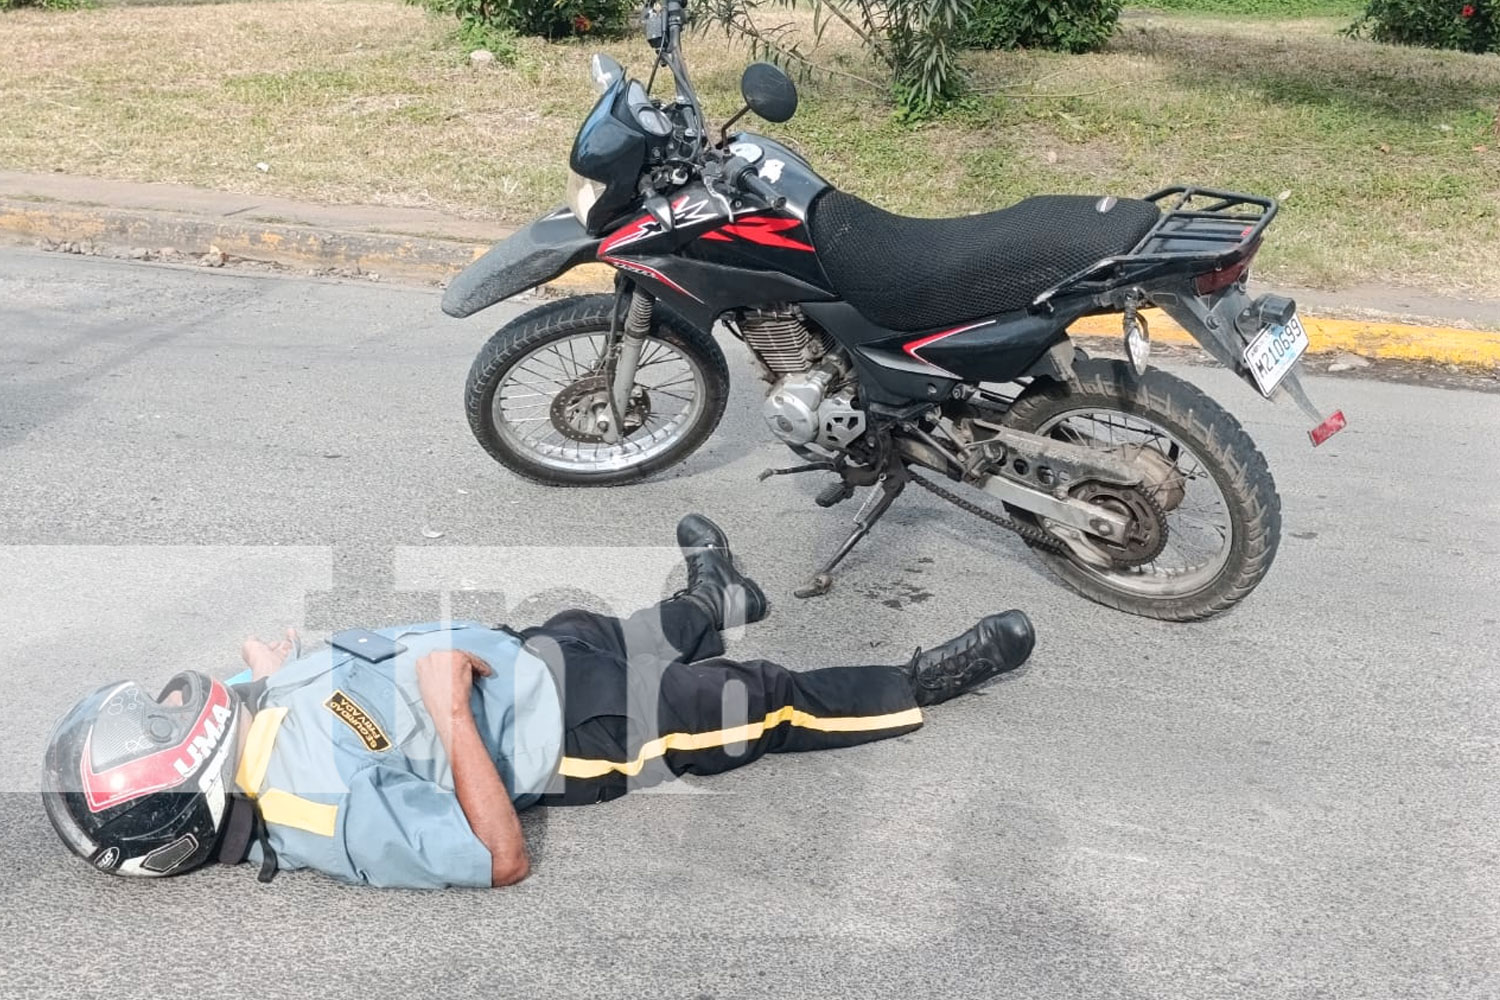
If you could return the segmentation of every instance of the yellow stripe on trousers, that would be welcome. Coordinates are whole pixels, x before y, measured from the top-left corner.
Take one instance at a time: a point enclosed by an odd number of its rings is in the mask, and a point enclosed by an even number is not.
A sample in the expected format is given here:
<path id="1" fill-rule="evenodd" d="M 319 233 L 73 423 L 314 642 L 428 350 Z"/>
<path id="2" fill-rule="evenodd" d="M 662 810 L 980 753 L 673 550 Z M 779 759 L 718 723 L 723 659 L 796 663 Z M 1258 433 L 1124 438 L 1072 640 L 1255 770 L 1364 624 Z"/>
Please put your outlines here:
<path id="1" fill-rule="evenodd" d="M 832 733 L 867 732 L 919 725 L 923 721 L 920 707 L 876 716 L 823 718 L 786 706 L 767 715 L 763 720 L 721 730 L 701 733 L 671 733 L 645 743 L 634 760 L 619 762 L 569 757 L 563 757 L 558 772 L 568 778 L 599 778 L 614 771 L 629 776 L 638 775 L 648 761 L 662 757 L 668 750 L 685 751 L 705 750 L 757 739 L 767 731 L 785 723 L 797 727 Z"/>
<path id="2" fill-rule="evenodd" d="M 337 830 L 338 806 L 331 804 L 318 803 L 279 789 L 272 788 L 264 791 L 258 799 L 258 805 L 262 816 L 267 824 L 291 827 L 326 837 L 335 837 Z"/>

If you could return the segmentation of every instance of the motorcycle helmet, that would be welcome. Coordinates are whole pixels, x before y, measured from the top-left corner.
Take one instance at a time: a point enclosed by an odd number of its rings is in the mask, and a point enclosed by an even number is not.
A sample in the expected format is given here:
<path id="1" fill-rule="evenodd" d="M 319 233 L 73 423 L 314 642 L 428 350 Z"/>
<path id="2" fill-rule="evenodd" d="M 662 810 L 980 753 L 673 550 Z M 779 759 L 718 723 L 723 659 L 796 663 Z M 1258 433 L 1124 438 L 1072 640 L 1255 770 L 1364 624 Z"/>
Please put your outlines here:
<path id="1" fill-rule="evenodd" d="M 119 876 L 156 877 L 180 874 L 196 869 L 213 856 L 229 815 L 237 757 L 240 700 L 232 689 L 202 673 L 190 670 L 174 677 L 155 699 L 133 681 L 102 687 L 79 702 L 55 727 L 46 750 L 42 798 L 49 820 L 67 847 L 98 869 Z"/>

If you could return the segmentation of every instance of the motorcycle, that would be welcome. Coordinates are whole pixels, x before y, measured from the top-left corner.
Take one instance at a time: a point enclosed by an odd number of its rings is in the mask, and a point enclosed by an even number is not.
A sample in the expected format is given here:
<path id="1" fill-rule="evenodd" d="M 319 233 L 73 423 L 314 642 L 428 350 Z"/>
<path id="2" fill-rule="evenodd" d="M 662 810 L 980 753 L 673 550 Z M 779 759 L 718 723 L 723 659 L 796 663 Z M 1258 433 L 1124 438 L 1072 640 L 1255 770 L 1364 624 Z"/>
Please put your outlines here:
<path id="1" fill-rule="evenodd" d="M 589 68 L 599 95 L 572 148 L 566 203 L 503 241 L 452 280 L 442 302 L 449 315 L 466 317 L 592 260 L 615 268 L 615 293 L 550 300 L 501 328 L 484 346 L 467 376 L 466 409 L 473 434 L 492 457 L 525 479 L 552 485 L 617 485 L 647 477 L 682 461 L 710 437 L 726 406 L 730 373 L 712 331 L 717 323 L 746 345 L 768 386 L 762 410 L 770 430 L 805 463 L 761 476 L 822 471 L 836 476 L 816 499 L 828 508 L 871 486 L 847 540 L 796 594 L 804 598 L 828 592 L 834 569 L 912 482 L 1026 541 L 1074 591 L 1122 611 L 1167 620 L 1206 619 L 1241 602 L 1267 575 L 1281 538 L 1280 501 L 1266 460 L 1238 421 L 1196 386 L 1147 364 L 1151 345 L 1144 307 L 1160 306 L 1222 364 L 1267 398 L 1289 396 L 1315 421 L 1314 445 L 1344 426 L 1341 412 L 1322 420 L 1294 370 L 1309 341 L 1291 298 L 1247 293 L 1249 268 L 1279 207 L 1273 199 L 1179 185 L 1142 198 L 1037 196 L 988 214 L 941 220 L 896 216 L 830 185 L 794 149 L 760 134 L 729 131 L 748 111 L 773 124 L 793 117 L 798 93 L 787 75 L 768 63 L 751 64 L 742 77 L 743 108 L 712 135 L 682 58 L 683 9 L 679 0 L 649 0 L 642 17 L 655 60 L 644 85 L 608 56 L 595 55 Z M 1102 312 L 1121 315 L 1126 361 L 1089 357 L 1068 338 L 1070 323 Z M 671 97 L 652 97 L 660 68 L 673 78 Z"/>

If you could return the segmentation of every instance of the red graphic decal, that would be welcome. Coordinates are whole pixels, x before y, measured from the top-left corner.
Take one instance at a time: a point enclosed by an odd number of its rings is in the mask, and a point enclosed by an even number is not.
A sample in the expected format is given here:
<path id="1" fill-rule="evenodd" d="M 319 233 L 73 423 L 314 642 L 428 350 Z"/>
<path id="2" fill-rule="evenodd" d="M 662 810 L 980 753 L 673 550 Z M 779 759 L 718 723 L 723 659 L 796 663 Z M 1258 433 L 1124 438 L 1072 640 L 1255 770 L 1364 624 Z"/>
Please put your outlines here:
<path id="1" fill-rule="evenodd" d="M 96 813 L 142 796 L 176 787 L 190 777 L 204 761 L 210 759 L 222 740 L 232 714 L 229 691 L 222 683 L 214 682 L 208 702 L 184 740 L 177 745 L 98 773 L 93 772 L 91 758 L 91 734 L 85 744 L 81 767 L 82 788 L 90 810 Z"/>
<path id="2" fill-rule="evenodd" d="M 699 302 L 704 301 L 656 269 L 632 260 L 623 259 L 613 254 L 614 250 L 660 234 L 662 225 L 652 216 L 647 214 L 622 227 L 602 243 L 596 253 L 598 259 L 621 269 L 653 278 L 676 291 Z M 674 209 L 680 210 L 687 201 L 685 196 L 674 205 Z M 684 225 L 698 220 L 684 219 Z"/>
<path id="3" fill-rule="evenodd" d="M 718 232 L 736 235 L 756 244 L 814 252 L 814 246 L 780 235 L 785 231 L 797 228 L 800 224 L 799 220 L 792 218 L 777 218 L 758 216 L 743 217 L 737 222 L 723 226 Z"/>
<path id="4" fill-rule="evenodd" d="M 728 242 L 733 242 L 732 238 L 719 231 L 709 231 L 702 234 L 700 238 L 710 240 Z"/>
<path id="5" fill-rule="evenodd" d="M 919 351 L 927 346 L 944 339 L 961 333 L 991 325 L 994 321 L 990 320 L 970 324 L 932 334 L 904 344 L 902 350 L 916 361 L 936 368 L 953 377 L 959 377 L 927 359 L 920 356 Z"/>
<path id="6" fill-rule="evenodd" d="M 612 257 L 600 257 L 604 262 L 631 272 L 654 278 L 667 286 L 696 301 L 702 302 L 703 300 L 655 269 L 635 261 Z"/>
<path id="7" fill-rule="evenodd" d="M 659 225 L 653 216 L 647 214 L 622 227 L 604 241 L 597 251 L 597 256 L 603 258 L 616 247 L 633 243 L 655 234 L 659 229 Z"/>

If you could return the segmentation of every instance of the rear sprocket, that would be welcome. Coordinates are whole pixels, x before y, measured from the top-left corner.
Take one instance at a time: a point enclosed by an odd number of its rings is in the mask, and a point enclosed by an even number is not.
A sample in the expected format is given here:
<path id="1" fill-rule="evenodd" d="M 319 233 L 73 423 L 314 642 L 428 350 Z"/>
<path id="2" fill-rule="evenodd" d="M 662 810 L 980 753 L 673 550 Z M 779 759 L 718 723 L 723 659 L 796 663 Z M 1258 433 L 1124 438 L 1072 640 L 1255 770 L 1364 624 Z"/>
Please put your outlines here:
<path id="1" fill-rule="evenodd" d="M 1069 492 L 1073 498 L 1096 505 L 1128 519 L 1125 537 L 1118 543 L 1090 536 L 1084 543 L 1094 548 L 1116 568 L 1127 569 L 1148 564 L 1160 555 L 1167 543 L 1168 529 L 1165 512 L 1152 495 L 1138 488 L 1114 486 L 1096 482 L 1080 484 Z"/>

